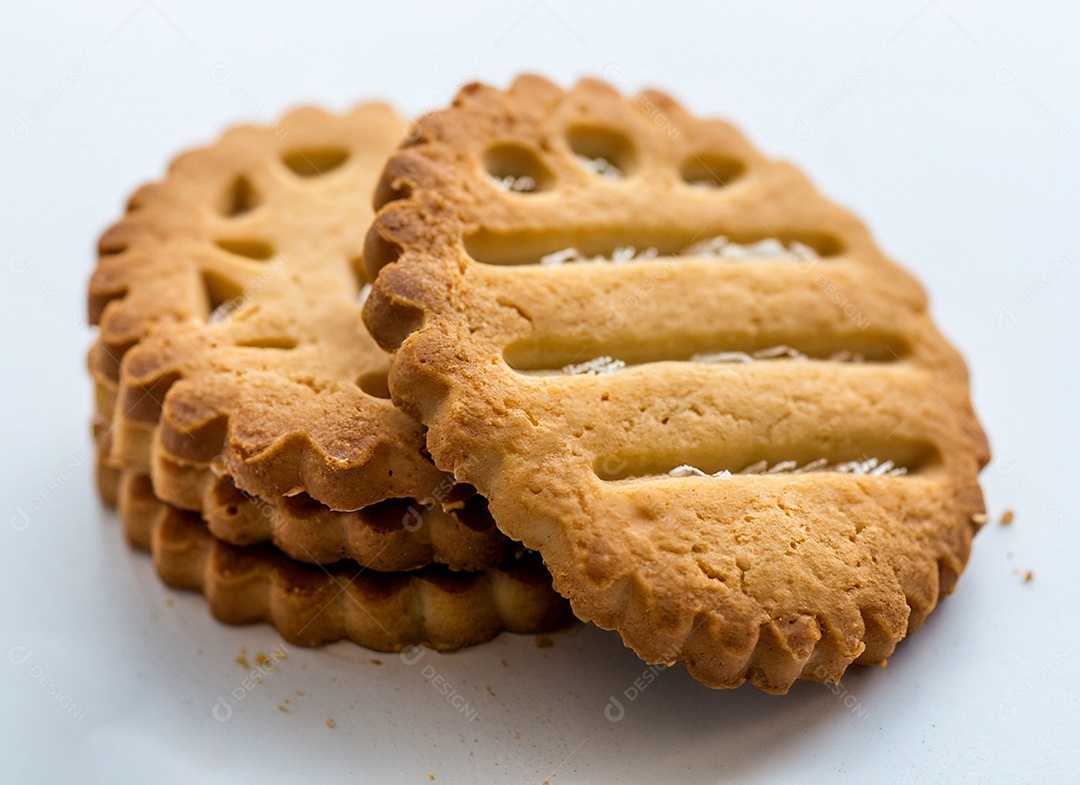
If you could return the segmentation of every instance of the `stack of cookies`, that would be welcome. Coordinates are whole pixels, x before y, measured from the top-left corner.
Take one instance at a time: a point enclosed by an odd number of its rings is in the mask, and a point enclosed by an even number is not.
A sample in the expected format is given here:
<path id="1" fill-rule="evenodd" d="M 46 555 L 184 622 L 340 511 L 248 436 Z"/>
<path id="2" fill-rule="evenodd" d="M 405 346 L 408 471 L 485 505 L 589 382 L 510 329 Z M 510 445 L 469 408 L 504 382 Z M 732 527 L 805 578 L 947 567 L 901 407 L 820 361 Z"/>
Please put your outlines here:
<path id="1" fill-rule="evenodd" d="M 359 300 L 367 285 L 359 256 L 372 216 L 371 197 L 386 158 L 398 144 L 407 124 L 384 105 L 364 105 L 341 117 L 308 108 L 291 113 L 272 128 L 234 128 L 215 145 L 178 157 L 163 180 L 136 192 L 125 216 L 100 239 L 100 261 L 90 283 L 90 315 L 100 329 L 89 362 L 96 389 L 96 432 L 101 496 L 117 505 L 130 542 L 151 550 L 158 574 L 172 585 L 202 590 L 217 618 L 232 623 L 270 620 L 289 641 L 313 646 L 344 637 L 382 651 L 417 643 L 445 650 L 485 641 L 501 631 L 538 632 L 561 625 L 569 614 L 538 557 L 498 532 L 481 497 L 436 468 L 424 448 L 423 428 L 392 405 L 387 389 L 389 358 L 362 328 Z"/>
<path id="2" fill-rule="evenodd" d="M 763 158 L 731 125 L 693 117 L 663 93 L 626 98 L 604 83 L 586 79 L 567 92 L 539 77 L 522 77 L 506 91 L 467 85 L 450 106 L 409 126 L 383 105 L 364 105 L 342 117 L 300 109 L 270 128 L 240 128 L 174 162 L 164 180 L 137 191 L 124 218 L 104 234 L 90 290 L 90 319 L 101 327 L 92 354 L 101 496 L 117 505 L 130 541 L 149 550 L 167 583 L 203 591 L 216 618 L 232 623 L 270 620 L 288 640 L 313 645 L 343 637 L 382 651 L 416 643 L 444 650 L 479 643 L 503 630 L 540 633 L 576 617 L 613 630 L 648 663 L 684 662 L 695 677 L 713 688 L 752 684 L 782 693 L 797 679 L 836 682 L 851 662 L 881 664 L 956 583 L 985 512 L 976 475 L 989 458 L 986 440 L 971 408 L 964 362 L 933 327 L 920 284 L 881 254 L 857 218 L 823 198 L 795 168 Z"/>

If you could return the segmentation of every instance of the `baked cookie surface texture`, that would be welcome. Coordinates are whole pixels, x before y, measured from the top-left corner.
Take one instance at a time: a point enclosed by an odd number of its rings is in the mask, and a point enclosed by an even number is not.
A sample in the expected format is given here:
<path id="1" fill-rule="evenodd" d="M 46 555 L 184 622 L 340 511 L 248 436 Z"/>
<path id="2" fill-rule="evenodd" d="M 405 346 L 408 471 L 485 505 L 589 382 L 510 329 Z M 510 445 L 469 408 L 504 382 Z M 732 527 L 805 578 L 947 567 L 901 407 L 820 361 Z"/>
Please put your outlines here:
<path id="1" fill-rule="evenodd" d="M 485 495 L 499 529 L 540 553 L 578 617 L 614 630 L 648 663 L 683 661 L 696 678 L 713 687 L 734 687 L 746 681 L 781 694 L 797 679 L 835 682 L 852 662 L 883 664 L 901 639 L 919 627 L 962 572 L 984 509 L 977 473 L 988 460 L 987 442 L 970 404 L 966 366 L 932 323 L 920 283 L 884 255 L 855 216 L 823 197 L 795 167 L 767 159 L 725 122 L 697 119 L 661 92 L 626 98 L 604 83 L 586 79 L 567 92 L 539 77 L 521 77 L 506 92 L 480 85 L 464 87 L 450 108 L 421 119 L 417 136 L 390 159 L 376 192 L 378 213 L 365 245 L 364 262 L 374 286 L 363 319 L 384 349 L 396 352 L 388 383 L 395 403 L 428 427 L 427 446 L 438 467 Z"/>

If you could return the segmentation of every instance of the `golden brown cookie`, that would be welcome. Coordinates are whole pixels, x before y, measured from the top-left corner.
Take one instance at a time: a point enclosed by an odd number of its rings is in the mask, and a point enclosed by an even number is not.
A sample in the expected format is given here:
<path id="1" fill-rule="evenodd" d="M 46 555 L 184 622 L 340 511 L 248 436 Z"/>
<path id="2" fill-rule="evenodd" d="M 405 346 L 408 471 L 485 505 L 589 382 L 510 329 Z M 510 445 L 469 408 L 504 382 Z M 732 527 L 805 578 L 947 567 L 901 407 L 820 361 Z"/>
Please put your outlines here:
<path id="1" fill-rule="evenodd" d="M 269 498 L 303 492 L 336 510 L 354 510 L 387 498 L 426 494 L 445 479 L 421 454 L 422 429 L 394 408 L 386 396 L 387 357 L 367 335 L 358 316 L 358 298 L 366 283 L 358 260 L 371 211 L 371 193 L 386 156 L 398 142 L 405 123 L 383 104 L 366 104 L 340 117 L 310 107 L 294 111 L 272 127 L 241 127 L 230 130 L 214 145 L 180 155 L 163 181 L 140 188 L 130 202 L 127 215 L 100 238 L 100 260 L 90 282 L 89 317 L 101 329 L 89 359 L 101 406 L 114 406 L 112 456 L 127 467 L 149 472 L 155 449 L 175 463 L 205 468 L 218 459 L 243 490 Z"/>
<path id="2" fill-rule="evenodd" d="M 214 617 L 227 624 L 270 623 L 291 643 L 313 647 L 345 638 L 378 651 L 397 651 L 409 645 L 422 645 L 442 651 L 483 643 L 503 631 L 534 634 L 558 629 L 571 619 L 567 602 L 552 589 L 550 577 L 535 553 L 506 558 L 501 565 L 477 572 L 454 572 L 437 565 L 410 572 L 376 572 L 344 560 L 324 567 L 298 563 L 265 546 L 244 548 L 227 545 L 211 535 L 197 514 L 164 504 L 155 497 L 148 477 L 130 472 L 111 473 L 99 462 L 98 479 L 107 496 L 117 498 L 126 536 L 133 545 L 150 551 L 159 577 L 168 585 L 203 592 Z"/>
<path id="3" fill-rule="evenodd" d="M 366 245 L 365 264 L 377 281 L 363 313 L 376 340 L 395 356 L 389 382 L 394 401 L 429 427 L 427 445 L 437 465 L 485 494 L 500 529 L 540 553 L 577 616 L 614 630 L 649 663 L 683 661 L 694 676 L 712 687 L 734 687 L 748 680 L 770 692 L 784 693 L 796 678 L 836 682 L 850 663 L 884 663 L 904 636 L 919 627 L 962 570 L 985 506 L 976 476 L 988 459 L 987 442 L 969 402 L 967 367 L 931 322 L 921 285 L 879 250 L 855 216 L 821 196 L 795 167 L 765 158 L 726 122 L 696 119 L 665 94 L 650 91 L 628 99 L 603 82 L 585 80 L 568 92 L 538 77 L 522 77 L 506 92 L 477 84 L 462 89 L 452 107 L 420 120 L 418 137 L 390 159 L 377 192 L 379 211 Z"/>
<path id="4" fill-rule="evenodd" d="M 371 194 L 387 155 L 398 142 L 405 123 L 383 104 L 366 104 L 340 116 L 309 108 L 297 110 L 272 126 L 231 129 L 217 144 L 179 156 L 163 181 L 139 189 L 125 217 L 101 237 L 99 263 L 90 283 L 90 315 L 101 331 L 90 355 L 98 418 L 106 432 L 110 467 L 152 475 L 157 496 L 176 507 L 202 512 L 215 535 L 238 546 L 271 540 L 292 558 L 320 563 L 347 557 L 381 570 L 411 569 L 434 561 L 459 569 L 480 569 L 500 562 L 512 546 L 495 528 L 481 498 L 470 498 L 424 456 L 422 428 L 391 405 L 386 387 L 387 356 L 369 337 L 359 318 L 358 299 L 366 283 L 358 258 L 371 214 Z"/>
<path id="5" fill-rule="evenodd" d="M 229 544 L 243 546 L 273 541 L 286 556 L 307 563 L 330 563 L 347 558 L 368 568 L 383 571 L 411 570 L 437 562 L 456 570 L 479 570 L 505 562 L 517 546 L 498 531 L 487 509 L 486 500 L 467 487 L 448 483 L 440 500 L 424 503 L 411 499 L 390 499 L 353 512 L 332 511 L 303 494 L 269 501 L 239 490 L 227 474 L 200 473 L 192 482 L 198 493 L 180 509 L 199 511 L 211 534 Z M 116 489 L 122 472 L 150 478 L 115 463 L 110 456 L 111 429 L 107 421 L 99 417 L 95 421 L 99 494 L 109 507 L 117 507 Z M 204 489 L 198 485 L 205 480 L 209 483 Z"/>

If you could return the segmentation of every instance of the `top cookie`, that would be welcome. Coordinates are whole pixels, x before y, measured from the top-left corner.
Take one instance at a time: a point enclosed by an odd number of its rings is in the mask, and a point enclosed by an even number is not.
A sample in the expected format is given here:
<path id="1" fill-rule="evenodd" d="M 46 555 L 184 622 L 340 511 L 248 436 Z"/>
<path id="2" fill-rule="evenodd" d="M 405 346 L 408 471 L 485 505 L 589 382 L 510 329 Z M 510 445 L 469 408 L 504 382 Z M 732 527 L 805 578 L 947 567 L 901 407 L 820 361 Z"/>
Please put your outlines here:
<path id="1" fill-rule="evenodd" d="M 179 156 L 163 181 L 141 188 L 131 200 L 127 215 L 101 237 L 99 263 L 90 282 L 89 318 L 101 328 L 89 360 L 104 418 L 113 422 L 111 459 L 125 468 L 152 472 L 161 497 L 179 503 L 209 482 L 211 469 L 231 475 L 242 490 L 269 499 L 305 493 L 334 510 L 355 510 L 391 497 L 428 498 L 448 480 L 424 457 L 422 428 L 391 405 L 386 388 L 388 358 L 370 338 L 359 319 L 358 296 L 366 283 L 358 257 L 371 215 L 371 195 L 387 155 L 399 143 L 405 122 L 385 105 L 367 103 L 341 116 L 303 107 L 271 126 L 230 129 L 217 144 Z"/>
<path id="2" fill-rule="evenodd" d="M 538 77 L 522 77 L 505 93 L 479 84 L 462 89 L 451 108 L 421 120 L 418 138 L 390 159 L 377 192 L 378 215 L 366 242 L 365 265 L 377 280 L 363 315 L 377 341 L 396 354 L 389 380 L 394 400 L 429 426 L 428 447 L 438 466 L 485 493 L 499 528 L 540 552 L 577 615 L 617 631 L 648 662 L 685 661 L 692 675 L 713 687 L 733 687 L 748 679 L 764 690 L 783 693 L 796 678 L 836 681 L 851 662 L 882 663 L 905 634 L 917 628 L 963 569 L 984 507 L 976 474 L 989 458 L 986 440 L 970 406 L 966 367 L 931 322 L 920 284 L 882 254 L 856 217 L 822 197 L 796 168 L 765 158 L 725 122 L 695 119 L 669 97 L 652 91 L 629 100 L 603 82 L 585 80 L 568 92 Z"/>

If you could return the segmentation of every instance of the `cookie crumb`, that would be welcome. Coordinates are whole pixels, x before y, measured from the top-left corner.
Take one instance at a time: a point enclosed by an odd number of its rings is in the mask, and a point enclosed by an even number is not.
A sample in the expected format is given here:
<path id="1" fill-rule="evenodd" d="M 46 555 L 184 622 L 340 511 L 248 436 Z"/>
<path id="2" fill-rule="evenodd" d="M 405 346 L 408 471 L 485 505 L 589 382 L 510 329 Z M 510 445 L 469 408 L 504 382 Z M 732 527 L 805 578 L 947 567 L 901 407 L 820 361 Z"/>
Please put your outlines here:
<path id="1" fill-rule="evenodd" d="M 1011 510 L 1007 510 L 1002 513 L 1000 520 L 1000 525 L 1007 526 L 1012 524 L 1015 518 L 1014 512 Z"/>
<path id="2" fill-rule="evenodd" d="M 507 668 L 510 666 L 505 658 L 502 658 L 500 661 L 502 666 Z"/>
<path id="3" fill-rule="evenodd" d="M 370 664 L 378 666 L 382 665 L 383 663 L 381 659 L 372 657 L 374 658 L 369 659 Z"/>
<path id="4" fill-rule="evenodd" d="M 326 727 L 332 729 L 336 727 L 336 723 L 335 722 L 332 718 L 328 718 L 325 722 Z"/>
<path id="5" fill-rule="evenodd" d="M 1025 573 L 1024 578 L 1024 583 L 1028 583 L 1032 581 L 1034 576 L 1033 571 L 1030 570 Z"/>
<path id="6" fill-rule="evenodd" d="M 537 648 L 548 648 L 554 646 L 554 640 L 550 636 L 544 635 L 536 635 L 534 640 Z"/>
<path id="7" fill-rule="evenodd" d="M 289 710 L 287 706 L 283 704 L 279 704 L 277 707 L 278 711 L 284 713 L 288 713 Z"/>
<path id="8" fill-rule="evenodd" d="M 496 694 L 494 690 L 493 690 L 491 686 L 487 686 L 487 691 L 490 696 L 494 697 Z"/>
<path id="9" fill-rule="evenodd" d="M 236 663 L 246 669 L 250 669 L 250 663 L 247 657 L 247 651 L 245 646 L 241 646 L 235 660 Z"/>
<path id="10" fill-rule="evenodd" d="M 435 778 L 434 774 L 430 774 L 430 772 L 427 776 L 427 778 L 429 781 L 433 781 L 436 779 Z"/>
<path id="11" fill-rule="evenodd" d="M 165 599 L 165 605 L 168 607 L 173 607 L 175 604 L 174 599 L 170 597 Z"/>
<path id="12" fill-rule="evenodd" d="M 255 661 L 258 665 L 263 666 L 270 662 L 270 658 L 264 653 L 260 653 L 255 656 Z"/>

